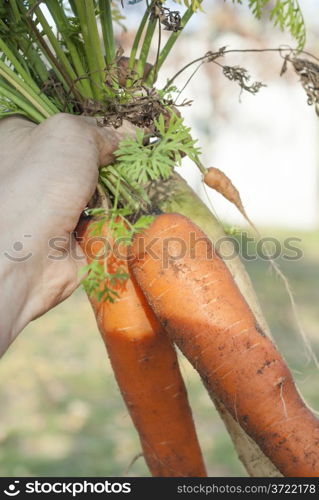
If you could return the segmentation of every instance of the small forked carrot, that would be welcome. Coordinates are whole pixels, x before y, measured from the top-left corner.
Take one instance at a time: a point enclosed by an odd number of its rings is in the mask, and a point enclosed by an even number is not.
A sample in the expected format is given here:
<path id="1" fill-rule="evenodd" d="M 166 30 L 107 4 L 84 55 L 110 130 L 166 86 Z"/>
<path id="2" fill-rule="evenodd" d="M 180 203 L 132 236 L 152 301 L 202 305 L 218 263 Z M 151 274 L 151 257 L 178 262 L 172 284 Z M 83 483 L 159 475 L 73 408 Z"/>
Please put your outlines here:
<path id="1" fill-rule="evenodd" d="M 203 179 L 205 184 L 219 193 L 234 205 L 256 233 L 258 236 L 259 233 L 256 227 L 250 219 L 247 214 L 241 199 L 240 193 L 229 178 L 224 172 L 219 169 L 215 167 L 209 167 Z"/>
<path id="2" fill-rule="evenodd" d="M 126 281 L 124 286 L 117 289 L 119 297 L 114 303 L 106 302 L 98 302 L 95 298 L 90 298 L 99 329 L 103 337 L 116 379 L 132 419 L 140 437 L 145 459 L 153 476 L 179 477 L 194 476 L 205 477 L 206 473 L 196 433 L 184 383 L 180 372 L 176 353 L 172 344 L 164 332 L 134 279 L 134 277 Z M 78 233 L 81 237 L 81 247 L 85 251 L 90 238 L 90 224 L 81 222 L 78 228 Z M 113 272 L 118 266 L 127 270 L 127 261 L 111 255 L 111 263 Z M 92 259 L 92 251 L 97 257 L 104 243 L 96 241 L 90 248 L 88 260 Z M 104 236 L 108 235 L 106 223 L 103 230 Z M 121 250 L 122 256 L 128 250 L 124 246 Z"/>
<path id="3" fill-rule="evenodd" d="M 131 268 L 148 301 L 166 331 L 197 370 L 211 394 L 216 394 L 239 424 L 255 441 L 284 476 L 319 477 L 319 422 L 303 402 L 296 389 L 290 371 L 272 342 L 263 333 L 225 264 L 215 252 L 210 241 L 200 229 L 187 218 L 178 214 L 165 214 L 157 217 L 147 230 L 135 238 L 132 248 Z"/>

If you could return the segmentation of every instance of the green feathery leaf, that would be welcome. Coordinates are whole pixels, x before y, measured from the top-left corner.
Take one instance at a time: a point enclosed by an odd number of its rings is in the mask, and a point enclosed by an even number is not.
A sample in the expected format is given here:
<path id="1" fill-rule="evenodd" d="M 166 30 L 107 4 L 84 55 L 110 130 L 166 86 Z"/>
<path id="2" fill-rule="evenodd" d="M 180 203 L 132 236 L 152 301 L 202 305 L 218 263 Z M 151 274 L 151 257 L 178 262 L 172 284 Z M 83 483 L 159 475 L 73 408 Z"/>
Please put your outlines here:
<path id="1" fill-rule="evenodd" d="M 150 181 L 158 179 L 166 179 L 170 176 L 175 165 L 180 166 L 183 156 L 187 156 L 194 162 L 200 153 L 199 149 L 196 145 L 197 141 L 192 139 L 189 128 L 184 124 L 183 118 L 172 113 L 168 124 L 162 114 L 155 122 L 155 127 L 157 131 L 158 137 L 156 141 L 146 146 L 144 143 L 144 134 L 142 130 L 137 129 L 135 138 L 128 137 L 122 140 L 117 151 L 114 153 L 117 159 L 116 168 L 129 183 L 137 183 L 141 185 L 145 184 Z"/>
<path id="2" fill-rule="evenodd" d="M 295 38 L 298 44 L 298 49 L 302 50 L 306 41 L 306 31 L 303 17 L 298 0 L 275 0 L 274 4 L 271 8 L 269 14 L 269 18 L 273 21 L 274 25 L 279 27 L 281 30 L 288 29 L 293 37 Z M 248 6 L 257 19 L 260 19 L 264 11 L 265 6 L 269 5 L 272 0 L 248 0 Z M 233 3 L 243 4 L 243 0 L 232 0 Z"/>

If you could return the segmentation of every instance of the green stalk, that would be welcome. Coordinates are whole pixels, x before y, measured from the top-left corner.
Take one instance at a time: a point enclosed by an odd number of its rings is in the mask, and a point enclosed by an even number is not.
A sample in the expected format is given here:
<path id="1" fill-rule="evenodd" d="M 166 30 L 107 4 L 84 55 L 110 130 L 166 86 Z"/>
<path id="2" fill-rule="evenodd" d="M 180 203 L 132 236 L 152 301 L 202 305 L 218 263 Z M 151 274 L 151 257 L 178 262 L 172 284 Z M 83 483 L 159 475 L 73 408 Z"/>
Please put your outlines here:
<path id="1" fill-rule="evenodd" d="M 136 72 L 137 70 L 138 77 L 142 78 L 144 73 L 144 69 L 146 64 L 150 49 L 151 44 L 156 27 L 157 23 L 157 19 L 155 17 L 154 19 L 150 19 L 147 28 L 143 43 L 140 54 L 138 62 Z"/>
<path id="2" fill-rule="evenodd" d="M 104 184 L 106 188 L 110 190 L 115 197 L 118 191 L 124 202 L 123 204 L 128 203 L 135 211 L 138 207 L 138 204 L 132 197 L 128 190 L 124 187 L 122 183 L 120 183 L 119 188 L 116 187 L 120 179 L 118 176 L 108 172 L 108 174 L 100 177 L 100 182 Z"/>
<path id="3" fill-rule="evenodd" d="M 95 11 L 94 2 L 93 0 L 87 0 L 85 1 L 87 16 L 89 36 L 91 41 L 91 45 L 95 53 L 95 57 L 96 63 L 98 70 L 97 74 L 102 88 L 104 88 L 105 70 L 105 61 L 100 41 L 96 19 Z M 101 88 L 101 93 L 103 91 Z"/>
<path id="4" fill-rule="evenodd" d="M 15 56 L 20 62 L 28 73 L 30 73 L 29 69 L 35 68 L 35 72 L 37 79 L 40 79 L 42 83 L 48 79 L 48 72 L 44 63 L 35 49 L 32 44 L 32 33 L 29 32 L 28 26 L 25 22 L 26 9 L 20 3 L 20 8 L 24 9 L 24 18 L 20 12 L 16 0 L 11 0 L 10 4 L 11 8 L 10 12 L 11 18 L 11 22 L 13 26 L 20 26 L 22 21 L 23 22 L 26 33 L 22 33 L 15 37 L 11 35 L 9 27 L 0 19 L 0 26 L 8 35 L 6 39 L 6 44 L 9 49 L 11 49 Z M 28 66 L 26 61 L 21 55 L 23 54 L 28 56 L 28 64 L 32 59 L 32 64 Z M 31 34 L 30 41 L 25 37 L 26 34 L 30 36 Z M 22 51 L 22 54 L 18 51 L 20 47 Z"/>
<path id="5" fill-rule="evenodd" d="M 13 113 L 19 113 L 23 114 L 29 118 L 37 123 L 41 123 L 46 118 L 42 114 L 38 113 L 33 105 L 31 105 L 12 90 L 4 82 L 0 82 L 1 91 L 1 96 L 5 97 L 15 103 L 20 109 L 19 111 L 14 111 Z M 8 112 L 8 116 L 12 113 Z"/>
<path id="6" fill-rule="evenodd" d="M 47 69 L 44 63 L 39 54 L 32 45 L 32 41 L 24 38 L 20 38 L 18 45 L 21 49 L 23 54 L 25 54 L 28 58 L 28 63 L 32 71 L 38 78 L 42 83 L 46 82 L 49 78 L 49 74 Z"/>
<path id="7" fill-rule="evenodd" d="M 40 89 L 30 75 L 20 63 L 11 50 L 7 46 L 0 38 L 0 49 L 6 56 L 10 61 L 14 67 L 16 71 L 22 78 L 25 82 L 36 95 L 41 94 L 41 97 L 42 106 L 51 114 L 57 113 L 59 111 L 43 92 L 42 95 Z"/>
<path id="8" fill-rule="evenodd" d="M 97 26 L 95 17 L 94 4 L 92 0 L 75 0 L 75 3 L 80 21 L 81 29 L 85 47 L 86 57 L 90 74 L 90 79 L 92 83 L 93 93 L 95 99 L 102 101 L 105 94 L 113 95 L 111 91 L 105 86 L 103 79 L 105 71 L 105 63 L 98 34 Z"/>
<path id="9" fill-rule="evenodd" d="M 144 202 L 148 201 L 146 199 L 142 197 L 141 193 L 136 187 L 131 184 L 124 178 L 119 173 L 117 168 L 111 164 L 107 166 L 107 171 L 109 176 L 111 175 L 120 180 L 121 184 L 120 186 L 125 191 L 128 198 L 127 198 L 130 202 L 131 203 L 135 204 L 139 203 L 135 199 L 140 199 Z"/>
<path id="10" fill-rule="evenodd" d="M 32 27 L 33 32 L 36 38 L 36 44 L 41 47 L 43 53 L 51 64 L 54 72 L 59 82 L 61 82 L 64 88 L 68 93 L 68 95 L 73 94 L 81 103 L 81 95 L 75 87 L 73 80 L 69 76 L 63 65 L 61 65 L 56 57 L 37 29 L 35 24 L 31 21 L 28 21 Z"/>
<path id="11" fill-rule="evenodd" d="M 172 33 L 169 38 L 167 42 L 161 51 L 158 60 L 157 68 L 156 69 L 158 73 L 177 40 L 188 22 L 194 13 L 194 9 L 190 6 L 186 11 L 183 16 L 181 22 L 183 29 Z M 155 81 L 155 67 L 150 72 L 146 81 L 146 85 L 152 85 Z M 203 0 L 198 0 L 201 2 Z"/>
<path id="12" fill-rule="evenodd" d="M 115 199 L 118 195 L 118 191 L 117 187 L 112 184 L 106 177 L 104 177 L 100 179 L 100 184 L 102 187 L 103 192 L 105 189 L 111 193 L 112 193 Z"/>
<path id="13" fill-rule="evenodd" d="M 74 16 L 78 17 L 77 6 L 76 8 L 75 1 L 77 0 L 69 0 L 69 3 L 74 15 Z"/>
<path id="14" fill-rule="evenodd" d="M 102 28 L 103 38 L 105 50 L 105 56 L 107 65 L 110 65 L 114 61 L 115 57 L 116 50 L 113 30 L 113 26 L 111 6 L 111 0 L 99 0 L 99 4 L 100 18 Z"/>
<path id="15" fill-rule="evenodd" d="M 157 79 L 158 75 L 158 63 L 161 47 L 162 34 L 161 27 L 161 22 L 159 18 L 158 21 L 158 44 L 157 49 L 156 58 L 154 66 L 154 77 L 153 81 L 151 85 L 153 87 Z"/>
<path id="16" fill-rule="evenodd" d="M 26 60 L 21 53 L 19 49 L 20 49 L 20 45 L 16 42 L 16 40 L 9 41 L 8 38 L 4 43 L 4 40 L 0 38 L 0 45 L 4 44 L 7 50 L 11 52 L 21 65 L 28 76 L 28 78 L 33 80 L 30 69 L 31 65 L 29 61 L 27 62 Z M 2 56 L 5 63 L 8 59 L 8 57 L 5 53 L 3 49 L 2 51 Z M 9 66 L 11 67 L 10 63 Z"/>
<path id="17" fill-rule="evenodd" d="M 21 18 L 18 6 L 16 2 L 16 0 L 11 0 L 10 3 L 11 8 L 14 16 L 16 20 L 17 21 L 19 22 Z"/>
<path id="18" fill-rule="evenodd" d="M 82 63 L 81 58 L 76 45 L 68 35 L 67 31 L 71 28 L 68 27 L 68 19 L 63 8 L 57 3 L 48 2 L 47 6 L 54 20 L 58 30 L 61 34 L 68 50 L 74 67 L 78 77 L 85 77 L 81 79 L 82 89 L 83 87 L 82 95 L 87 98 L 93 98 L 93 94 L 89 79 L 85 78 L 87 72 Z"/>
<path id="19" fill-rule="evenodd" d="M 114 196 L 115 199 L 117 195 L 117 189 L 107 178 L 103 177 L 100 181 L 100 185 L 102 185 L 102 189 L 105 190 L 105 189 Z"/>
<path id="20" fill-rule="evenodd" d="M 129 69 L 132 70 L 134 69 L 136 57 L 137 52 L 143 32 L 151 11 L 151 5 L 150 7 L 149 5 L 144 14 L 140 24 L 133 43 L 130 55 L 128 66 Z"/>
<path id="21" fill-rule="evenodd" d="M 8 27 L 0 17 L 0 27 L 2 31 L 3 29 L 3 31 L 8 33 L 10 31 Z"/>
<path id="22" fill-rule="evenodd" d="M 91 84 L 92 89 L 93 97 L 97 99 L 99 94 L 96 85 L 96 80 L 97 78 L 95 73 L 96 69 L 94 52 L 92 50 L 91 43 L 88 31 L 86 20 L 86 8 L 83 0 L 75 0 L 75 3 L 79 18 L 84 45 L 86 59 L 88 66 L 89 76 L 89 80 Z M 98 86 L 99 84 L 99 77 L 98 79 Z"/>
<path id="23" fill-rule="evenodd" d="M 51 52 L 49 48 L 45 49 L 45 43 L 43 39 L 43 35 L 38 32 L 31 19 L 29 19 L 29 24 L 34 26 L 33 30 L 42 46 L 45 50 L 52 62 L 58 70 L 57 72 L 62 78 L 69 88 L 70 92 L 75 86 L 82 95 L 84 93 L 83 86 L 83 82 L 77 79 L 77 75 L 74 70 L 60 44 L 53 32 L 41 10 L 40 7 L 36 7 L 34 11 L 37 17 L 37 19 L 40 23 L 44 32 L 51 44 L 56 56 L 56 62 L 51 59 L 49 52 Z M 31 4 L 35 5 L 35 0 L 31 0 Z M 61 66 L 64 69 L 61 71 Z"/>
<path id="24" fill-rule="evenodd" d="M 55 108 L 55 111 L 49 110 L 46 105 L 38 94 L 34 92 L 30 86 L 20 78 L 2 61 L 0 61 L 0 75 L 20 93 L 46 118 L 58 112 L 58 108 Z"/>

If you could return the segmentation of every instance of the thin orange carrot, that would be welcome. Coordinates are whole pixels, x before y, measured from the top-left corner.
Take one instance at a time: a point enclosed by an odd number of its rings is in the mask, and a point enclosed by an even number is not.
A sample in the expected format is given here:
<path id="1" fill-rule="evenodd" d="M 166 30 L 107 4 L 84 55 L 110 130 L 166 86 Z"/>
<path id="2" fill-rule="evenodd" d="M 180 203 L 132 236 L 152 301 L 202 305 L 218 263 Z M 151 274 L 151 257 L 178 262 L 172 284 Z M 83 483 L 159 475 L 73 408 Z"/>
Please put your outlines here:
<path id="1" fill-rule="evenodd" d="M 255 440 L 262 450 L 285 476 L 319 477 L 319 422 L 300 398 L 289 370 L 273 343 L 264 335 L 223 261 L 215 252 L 210 241 L 200 229 L 188 219 L 178 214 L 159 215 L 145 233 L 136 236 L 132 249 L 131 268 L 149 303 L 167 332 L 200 374 L 208 390 L 217 395 L 245 431 Z"/>
<path id="2" fill-rule="evenodd" d="M 215 190 L 224 196 L 229 201 L 235 205 L 242 214 L 245 214 L 245 210 L 243 206 L 239 192 L 232 182 L 224 172 L 219 169 L 215 167 L 209 167 L 204 177 L 204 181 L 206 185 Z"/>
<path id="3" fill-rule="evenodd" d="M 259 233 L 256 227 L 250 219 L 247 214 L 241 199 L 240 193 L 226 174 L 219 169 L 215 167 L 209 167 L 203 179 L 205 184 L 218 192 L 235 206 L 253 229 L 258 236 Z"/>
<path id="4" fill-rule="evenodd" d="M 153 476 L 207 476 L 194 425 L 185 387 L 180 373 L 175 349 L 158 322 L 141 291 L 133 278 L 127 280 L 124 286 L 116 289 L 120 296 L 114 303 L 100 302 L 93 298 L 90 299 L 119 387 L 140 437 L 145 459 Z M 109 256 L 113 273 L 118 266 L 127 270 L 127 261 L 122 260 L 127 249 L 121 247 L 122 257 Z M 83 227 L 79 227 L 82 238 L 81 247 L 88 252 L 88 243 L 90 239 L 90 224 Z M 104 242 L 96 242 L 90 248 L 90 260 L 100 251 Z M 107 227 L 105 223 L 103 235 L 107 235 Z"/>

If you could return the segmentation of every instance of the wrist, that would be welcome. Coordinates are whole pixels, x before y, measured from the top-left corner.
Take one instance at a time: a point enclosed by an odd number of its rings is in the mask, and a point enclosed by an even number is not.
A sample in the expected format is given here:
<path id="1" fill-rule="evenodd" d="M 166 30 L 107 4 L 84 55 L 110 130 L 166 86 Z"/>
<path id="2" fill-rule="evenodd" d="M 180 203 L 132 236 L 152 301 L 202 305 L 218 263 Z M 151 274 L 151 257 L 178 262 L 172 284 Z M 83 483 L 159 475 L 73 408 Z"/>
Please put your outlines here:
<path id="1" fill-rule="evenodd" d="M 14 247 L 7 246 L 6 248 L 1 248 L 0 271 L 0 277 L 2 289 L 0 299 L 0 358 L 21 331 L 34 317 L 34 313 L 32 304 L 33 288 L 32 266 L 28 263 L 28 259 L 24 260 L 20 259 L 14 253 L 18 253 L 17 250 L 14 252 Z"/>

